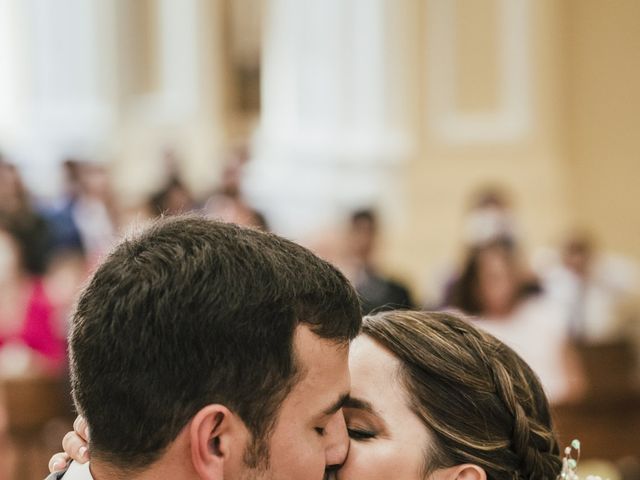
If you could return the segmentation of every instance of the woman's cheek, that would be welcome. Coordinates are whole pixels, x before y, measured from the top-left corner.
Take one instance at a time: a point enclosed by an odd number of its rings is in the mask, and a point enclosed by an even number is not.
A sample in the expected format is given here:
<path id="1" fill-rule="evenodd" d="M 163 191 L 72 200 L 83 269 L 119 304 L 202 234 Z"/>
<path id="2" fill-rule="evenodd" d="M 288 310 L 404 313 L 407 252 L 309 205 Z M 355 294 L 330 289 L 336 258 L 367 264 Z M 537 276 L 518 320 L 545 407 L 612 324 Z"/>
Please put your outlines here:
<path id="1" fill-rule="evenodd" d="M 394 471 L 386 460 L 386 452 L 373 442 L 369 443 L 363 442 L 357 442 L 352 440 L 346 463 L 340 470 L 337 477 L 338 480 L 388 480 L 391 478 L 396 478 Z"/>
<path id="2" fill-rule="evenodd" d="M 338 480 L 421 480 L 421 474 L 423 462 L 422 449 L 414 443 L 406 444 L 381 439 L 370 442 L 356 442 L 352 441 L 347 461 L 337 476 Z"/>

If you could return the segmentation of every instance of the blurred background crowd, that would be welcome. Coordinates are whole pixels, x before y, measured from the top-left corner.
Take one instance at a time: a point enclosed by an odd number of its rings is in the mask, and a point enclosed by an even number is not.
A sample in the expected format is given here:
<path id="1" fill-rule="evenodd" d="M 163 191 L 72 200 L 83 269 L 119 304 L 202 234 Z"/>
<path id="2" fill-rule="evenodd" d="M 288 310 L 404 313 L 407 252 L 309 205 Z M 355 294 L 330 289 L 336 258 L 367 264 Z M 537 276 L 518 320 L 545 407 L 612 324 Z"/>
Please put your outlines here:
<path id="1" fill-rule="evenodd" d="M 193 212 L 278 233 L 298 241 L 338 266 L 357 287 L 365 313 L 390 308 L 456 309 L 518 351 L 540 376 L 553 406 L 563 443 L 581 436 L 585 456 L 610 479 L 640 479 L 640 269 L 640 160 L 640 117 L 640 2 L 630 0 L 603 3 L 597 0 L 117 0 L 0 0 L 0 287 L 0 480 L 43 478 L 49 455 L 56 449 L 73 416 L 68 395 L 65 343 L 70 311 L 84 282 L 115 241 L 159 216 Z"/>

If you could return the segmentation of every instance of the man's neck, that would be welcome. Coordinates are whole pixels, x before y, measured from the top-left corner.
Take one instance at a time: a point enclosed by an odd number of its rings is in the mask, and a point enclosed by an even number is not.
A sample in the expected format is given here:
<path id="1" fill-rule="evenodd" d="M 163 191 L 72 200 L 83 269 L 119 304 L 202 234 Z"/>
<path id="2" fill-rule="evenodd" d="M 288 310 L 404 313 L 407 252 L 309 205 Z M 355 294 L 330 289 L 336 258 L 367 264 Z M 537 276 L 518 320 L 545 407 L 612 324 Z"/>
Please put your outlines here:
<path id="1" fill-rule="evenodd" d="M 192 471 L 190 463 L 186 461 L 175 461 L 172 459 L 162 458 L 143 470 L 131 471 L 122 469 L 98 460 L 92 460 L 90 466 L 90 470 L 93 480 L 154 480 L 166 478 L 193 479 L 197 478 Z"/>
<path id="2" fill-rule="evenodd" d="M 182 478 L 186 479 L 190 477 L 185 475 L 185 471 L 177 466 L 163 465 L 154 465 L 144 470 L 133 473 L 115 468 L 110 465 L 105 465 L 98 462 L 92 461 L 89 467 L 93 480 L 157 480 L 163 478 Z"/>
<path id="3" fill-rule="evenodd" d="M 153 480 L 174 478 L 184 480 L 196 480 L 200 479 L 195 471 L 191 459 L 189 438 L 181 434 L 164 450 L 157 460 L 142 469 L 134 470 L 124 469 L 114 465 L 98 455 L 92 455 L 90 467 L 91 474 L 94 480 Z"/>

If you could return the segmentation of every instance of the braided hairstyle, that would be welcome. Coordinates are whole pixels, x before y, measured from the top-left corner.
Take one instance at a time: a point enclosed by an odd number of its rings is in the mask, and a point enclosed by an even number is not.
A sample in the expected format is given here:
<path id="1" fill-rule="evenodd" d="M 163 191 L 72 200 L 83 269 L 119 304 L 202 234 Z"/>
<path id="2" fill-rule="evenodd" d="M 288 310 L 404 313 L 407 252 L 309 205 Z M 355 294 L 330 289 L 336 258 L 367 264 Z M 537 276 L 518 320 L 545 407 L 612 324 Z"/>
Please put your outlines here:
<path id="1" fill-rule="evenodd" d="M 363 333 L 371 337 L 398 357 L 401 363 L 401 377 L 406 389 L 411 408 L 431 433 L 434 439 L 433 446 L 426 452 L 425 477 L 437 469 L 468 463 L 478 465 L 484 469 L 489 480 L 555 479 L 562 468 L 558 444 L 553 428 L 548 402 L 538 378 L 527 364 L 511 349 L 491 335 L 480 330 L 461 317 L 449 313 L 395 311 L 364 317 Z"/>

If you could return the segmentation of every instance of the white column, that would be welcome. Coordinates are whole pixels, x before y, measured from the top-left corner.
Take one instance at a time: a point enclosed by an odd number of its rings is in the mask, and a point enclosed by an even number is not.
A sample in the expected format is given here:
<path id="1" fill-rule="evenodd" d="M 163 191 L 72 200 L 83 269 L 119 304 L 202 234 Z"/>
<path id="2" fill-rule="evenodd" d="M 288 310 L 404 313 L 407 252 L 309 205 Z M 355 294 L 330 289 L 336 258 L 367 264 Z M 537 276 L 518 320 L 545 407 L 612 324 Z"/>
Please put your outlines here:
<path id="1" fill-rule="evenodd" d="M 116 96 L 115 13 L 112 2 L 97 0 L 28 0 L 16 6 L 21 21 L 26 28 L 26 35 L 22 38 L 27 42 L 25 76 L 24 118 L 14 120 L 20 131 L 15 154 L 22 162 L 27 180 L 36 191 L 46 194 L 54 194 L 59 186 L 59 161 L 66 155 L 73 154 L 93 157 L 108 152 L 111 135 L 117 114 Z"/>
<path id="2" fill-rule="evenodd" d="M 126 0 L 0 0 L 0 61 L 3 67 L 0 77 L 0 147 L 20 163 L 29 184 L 37 193 L 55 195 L 61 185 L 59 162 L 68 154 L 115 163 L 115 182 L 124 194 L 144 196 L 162 181 L 161 154 L 165 148 L 174 148 L 185 161 L 185 177 L 196 190 L 201 191 L 210 187 L 216 180 L 216 162 L 222 141 L 221 56 L 221 2 L 217 0 L 155 0 L 151 13 L 153 54 L 152 91 L 132 91 L 129 84 L 138 70 L 131 68 L 132 62 L 139 62 L 130 43 L 142 41 L 141 34 L 127 19 L 134 2 Z"/>
<path id="3" fill-rule="evenodd" d="M 188 184 L 198 193 L 203 193 L 212 187 L 217 179 L 221 147 L 224 139 L 222 101 L 221 97 L 223 77 L 221 69 L 221 13 L 219 0 L 157 0 L 150 22 L 154 25 L 154 71 L 150 73 L 156 80 L 154 89 L 143 94 L 130 96 L 126 102 L 127 106 L 121 127 L 122 148 L 114 171 L 119 186 L 125 197 L 139 201 L 163 184 L 166 174 L 162 160 L 163 152 L 171 148 L 184 163 L 181 173 Z"/>
<path id="4" fill-rule="evenodd" d="M 412 152 L 413 142 L 406 84 L 407 70 L 412 65 L 396 61 L 398 56 L 411 63 L 411 55 L 397 49 L 402 43 L 391 40 L 407 26 L 393 22 L 392 9 L 404 11 L 413 2 L 381 0 L 319 0 L 307 2 L 296 0 L 271 0 L 267 2 L 262 70 L 262 115 L 254 146 L 255 161 L 251 164 L 246 189 L 251 199 L 263 208 L 278 231 L 297 237 L 311 233 L 315 226 L 335 223 L 351 208 L 384 203 L 388 192 L 393 189 L 395 175 L 401 172 L 403 161 Z M 391 62 L 400 68 L 388 68 Z"/>
<path id="5" fill-rule="evenodd" d="M 0 64 L 2 68 L 0 75 L 0 148 L 6 154 L 11 154 L 17 149 L 20 142 L 19 138 L 21 133 L 19 125 L 25 122 L 27 90 L 27 75 L 26 61 L 28 49 L 26 43 L 24 6 L 13 0 L 0 0 Z"/>

